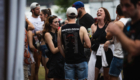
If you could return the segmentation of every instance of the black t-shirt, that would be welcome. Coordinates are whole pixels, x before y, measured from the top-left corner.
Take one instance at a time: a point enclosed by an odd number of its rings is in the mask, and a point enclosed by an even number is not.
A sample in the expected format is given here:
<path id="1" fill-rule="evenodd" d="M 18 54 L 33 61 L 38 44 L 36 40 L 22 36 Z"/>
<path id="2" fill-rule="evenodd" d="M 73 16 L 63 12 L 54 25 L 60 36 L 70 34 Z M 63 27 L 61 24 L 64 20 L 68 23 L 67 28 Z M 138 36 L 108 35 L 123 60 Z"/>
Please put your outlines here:
<path id="1" fill-rule="evenodd" d="M 85 27 L 86 29 L 91 28 L 91 26 L 94 22 L 94 20 L 92 16 L 87 13 L 80 19 L 79 18 L 79 23 L 77 20 L 77 24 L 78 24 Z"/>
<path id="2" fill-rule="evenodd" d="M 61 30 L 61 36 L 62 34 L 61 39 L 62 39 L 62 43 L 64 46 L 65 59 L 66 63 L 71 64 L 75 64 L 80 63 L 86 61 L 87 61 L 86 58 L 85 54 L 84 53 L 84 46 L 81 41 L 79 33 L 80 27 L 80 25 L 74 24 L 66 24 L 68 25 L 64 25 Z"/>
<path id="3" fill-rule="evenodd" d="M 140 53 L 138 53 L 139 55 L 134 57 L 132 57 L 132 62 L 128 62 L 128 57 L 127 59 L 128 54 L 127 51 L 124 51 L 124 58 L 125 56 L 124 61 L 123 69 L 124 75 L 124 80 L 139 80 L 140 78 L 139 73 L 140 71 Z M 138 21 L 134 24 L 132 26 L 131 21 L 127 23 L 125 27 L 124 28 L 124 32 L 126 35 L 128 37 L 133 40 L 140 40 L 140 20 Z"/>

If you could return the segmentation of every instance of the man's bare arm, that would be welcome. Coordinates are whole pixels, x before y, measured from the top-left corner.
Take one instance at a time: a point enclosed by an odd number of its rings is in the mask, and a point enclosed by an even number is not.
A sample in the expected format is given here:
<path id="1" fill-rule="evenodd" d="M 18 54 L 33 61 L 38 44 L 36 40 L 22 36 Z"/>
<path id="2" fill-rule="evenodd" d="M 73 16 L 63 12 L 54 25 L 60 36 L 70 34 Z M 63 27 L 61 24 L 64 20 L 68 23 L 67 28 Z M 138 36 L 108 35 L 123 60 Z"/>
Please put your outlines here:
<path id="1" fill-rule="evenodd" d="M 125 50 L 128 50 L 126 51 L 132 55 L 140 55 L 140 54 L 136 54 L 139 53 L 140 53 L 140 40 L 135 40 L 129 39 L 117 25 L 113 23 L 111 23 L 109 24 L 110 28 L 109 26 L 109 31 L 114 35 L 115 35 L 122 45 Z M 112 28 L 112 26 L 113 26 L 113 27 Z"/>
<path id="2" fill-rule="evenodd" d="M 64 50 L 63 50 L 61 38 L 61 27 L 58 32 L 57 40 L 58 46 L 58 48 L 62 56 L 65 58 Z"/>
<path id="3" fill-rule="evenodd" d="M 34 30 L 35 29 L 32 23 L 25 17 L 25 19 L 28 25 L 28 30 Z"/>
<path id="4" fill-rule="evenodd" d="M 86 31 L 85 27 L 81 27 L 81 29 L 83 33 L 83 38 L 85 43 L 84 44 L 85 47 L 90 48 L 91 48 L 91 42 L 88 35 L 87 30 Z"/>

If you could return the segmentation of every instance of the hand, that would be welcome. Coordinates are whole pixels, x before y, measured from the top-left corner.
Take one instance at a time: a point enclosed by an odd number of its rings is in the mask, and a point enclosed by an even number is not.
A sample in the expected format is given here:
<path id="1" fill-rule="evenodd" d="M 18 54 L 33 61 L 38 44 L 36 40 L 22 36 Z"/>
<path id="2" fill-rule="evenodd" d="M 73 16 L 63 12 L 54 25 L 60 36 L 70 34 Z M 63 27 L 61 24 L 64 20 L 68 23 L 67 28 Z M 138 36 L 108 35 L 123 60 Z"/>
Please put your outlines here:
<path id="1" fill-rule="evenodd" d="M 104 45 L 104 50 L 107 51 L 108 51 L 108 47 L 110 43 L 109 41 L 106 41 Z"/>
<path id="2" fill-rule="evenodd" d="M 40 53 L 38 49 L 35 49 L 34 52 L 35 53 L 39 54 Z"/>

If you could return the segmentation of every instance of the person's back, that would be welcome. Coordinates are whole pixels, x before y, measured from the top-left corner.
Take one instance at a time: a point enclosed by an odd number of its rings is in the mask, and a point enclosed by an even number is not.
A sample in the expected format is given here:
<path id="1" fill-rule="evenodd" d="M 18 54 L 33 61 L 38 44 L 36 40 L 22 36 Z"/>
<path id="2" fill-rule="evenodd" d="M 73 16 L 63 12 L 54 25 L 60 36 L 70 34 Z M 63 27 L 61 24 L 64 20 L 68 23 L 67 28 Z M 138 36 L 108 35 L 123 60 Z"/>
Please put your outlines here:
<path id="1" fill-rule="evenodd" d="M 84 7 L 84 3 L 80 1 L 76 1 L 72 6 L 76 8 L 78 12 L 77 21 L 76 23 L 80 25 L 85 27 L 89 34 L 90 39 L 91 37 L 91 27 L 90 29 L 91 26 L 95 21 L 93 17 L 89 14 L 87 13 Z M 86 48 L 84 48 L 85 55 L 86 55 L 87 60 L 88 62 L 91 54 L 90 49 Z"/>
<path id="2" fill-rule="evenodd" d="M 68 24 L 66 25 L 61 28 L 62 40 L 62 44 L 64 45 L 64 49 L 65 53 L 66 63 L 71 64 L 75 64 L 76 62 L 76 64 L 81 62 L 86 61 L 86 58 L 84 54 L 84 46 L 82 41 L 81 43 L 82 40 L 80 38 L 80 33 L 79 35 L 80 31 L 79 33 L 80 29 L 80 25 L 74 24 Z"/>
<path id="3" fill-rule="evenodd" d="M 84 47 L 86 45 L 89 49 L 91 47 L 90 38 L 89 40 L 88 34 L 86 28 L 76 24 L 76 22 L 77 10 L 73 7 L 71 7 L 67 9 L 67 13 L 65 14 L 67 14 L 68 24 L 59 29 L 58 36 L 58 47 L 60 51 L 63 56 L 64 58 L 65 56 L 65 68 L 64 66 L 65 72 L 65 79 L 73 79 L 71 80 L 75 79 L 75 73 L 77 73 L 78 80 L 81 79 L 79 80 L 87 79 L 88 66 L 87 63 L 86 58 L 84 54 Z M 63 50 L 62 46 L 63 44 L 64 48 Z M 84 46 L 84 41 L 85 43 L 85 44 Z"/>

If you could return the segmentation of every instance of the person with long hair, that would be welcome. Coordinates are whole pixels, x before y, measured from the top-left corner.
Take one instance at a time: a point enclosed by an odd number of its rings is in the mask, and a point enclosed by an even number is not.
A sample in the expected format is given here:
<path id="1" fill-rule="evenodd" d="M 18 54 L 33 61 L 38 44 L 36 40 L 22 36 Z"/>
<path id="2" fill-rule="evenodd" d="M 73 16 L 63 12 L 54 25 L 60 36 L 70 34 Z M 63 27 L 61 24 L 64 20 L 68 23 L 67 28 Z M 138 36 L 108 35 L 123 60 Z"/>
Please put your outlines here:
<path id="1" fill-rule="evenodd" d="M 95 62 L 95 80 L 97 80 L 99 72 L 102 66 L 104 71 L 103 72 L 105 73 L 102 74 L 104 75 L 104 80 L 109 80 L 110 78 L 108 73 L 109 72 L 110 63 L 111 63 L 113 57 L 113 53 L 111 49 L 107 47 L 109 46 L 110 41 L 107 41 L 107 39 L 106 39 L 106 32 L 108 32 L 106 30 L 107 25 L 111 22 L 111 18 L 110 18 L 110 15 L 107 9 L 102 7 L 98 9 L 98 11 L 97 11 L 97 24 L 94 24 L 91 26 L 91 30 L 92 30 L 92 39 L 93 41 L 92 41 L 92 47 L 91 47 L 93 51 L 97 52 L 98 49 L 98 50 L 100 45 L 104 45 L 104 52 L 105 52 L 106 60 L 108 64 L 108 66 L 104 66 L 102 65 L 102 57 L 96 54 L 96 62 Z M 92 48 L 93 47 L 93 43 L 96 43 L 97 46 L 97 42 L 99 43 L 99 46 L 98 47 L 96 46 L 96 47 L 94 46 L 94 48 Z M 97 50 L 94 50 L 97 47 L 98 49 Z"/>
<path id="2" fill-rule="evenodd" d="M 52 15 L 51 16 L 50 15 L 45 23 L 45 26 L 43 30 L 43 36 L 45 40 L 46 45 L 48 49 L 47 56 L 49 59 L 49 61 L 47 63 L 47 68 L 49 69 L 48 78 L 51 80 L 59 80 L 64 79 L 64 59 L 60 53 L 58 48 L 57 45 L 57 33 L 59 25 L 59 19 L 56 17 L 58 16 Z"/>
<path id="3" fill-rule="evenodd" d="M 48 68 L 47 70 L 46 64 L 48 61 L 48 59 L 46 55 L 46 51 L 48 50 L 46 44 L 45 46 L 45 42 L 42 35 L 42 31 L 37 31 L 39 32 L 35 32 L 39 35 L 40 35 L 41 39 L 40 38 L 41 45 L 40 43 L 40 48 L 42 52 L 42 61 L 45 71 L 45 80 L 47 80 Z M 51 14 L 51 10 L 49 9 L 42 9 L 40 13 L 41 22 L 42 21 L 44 21 L 44 24 L 47 19 Z M 45 24 L 41 26 L 43 27 L 44 29 Z"/>

